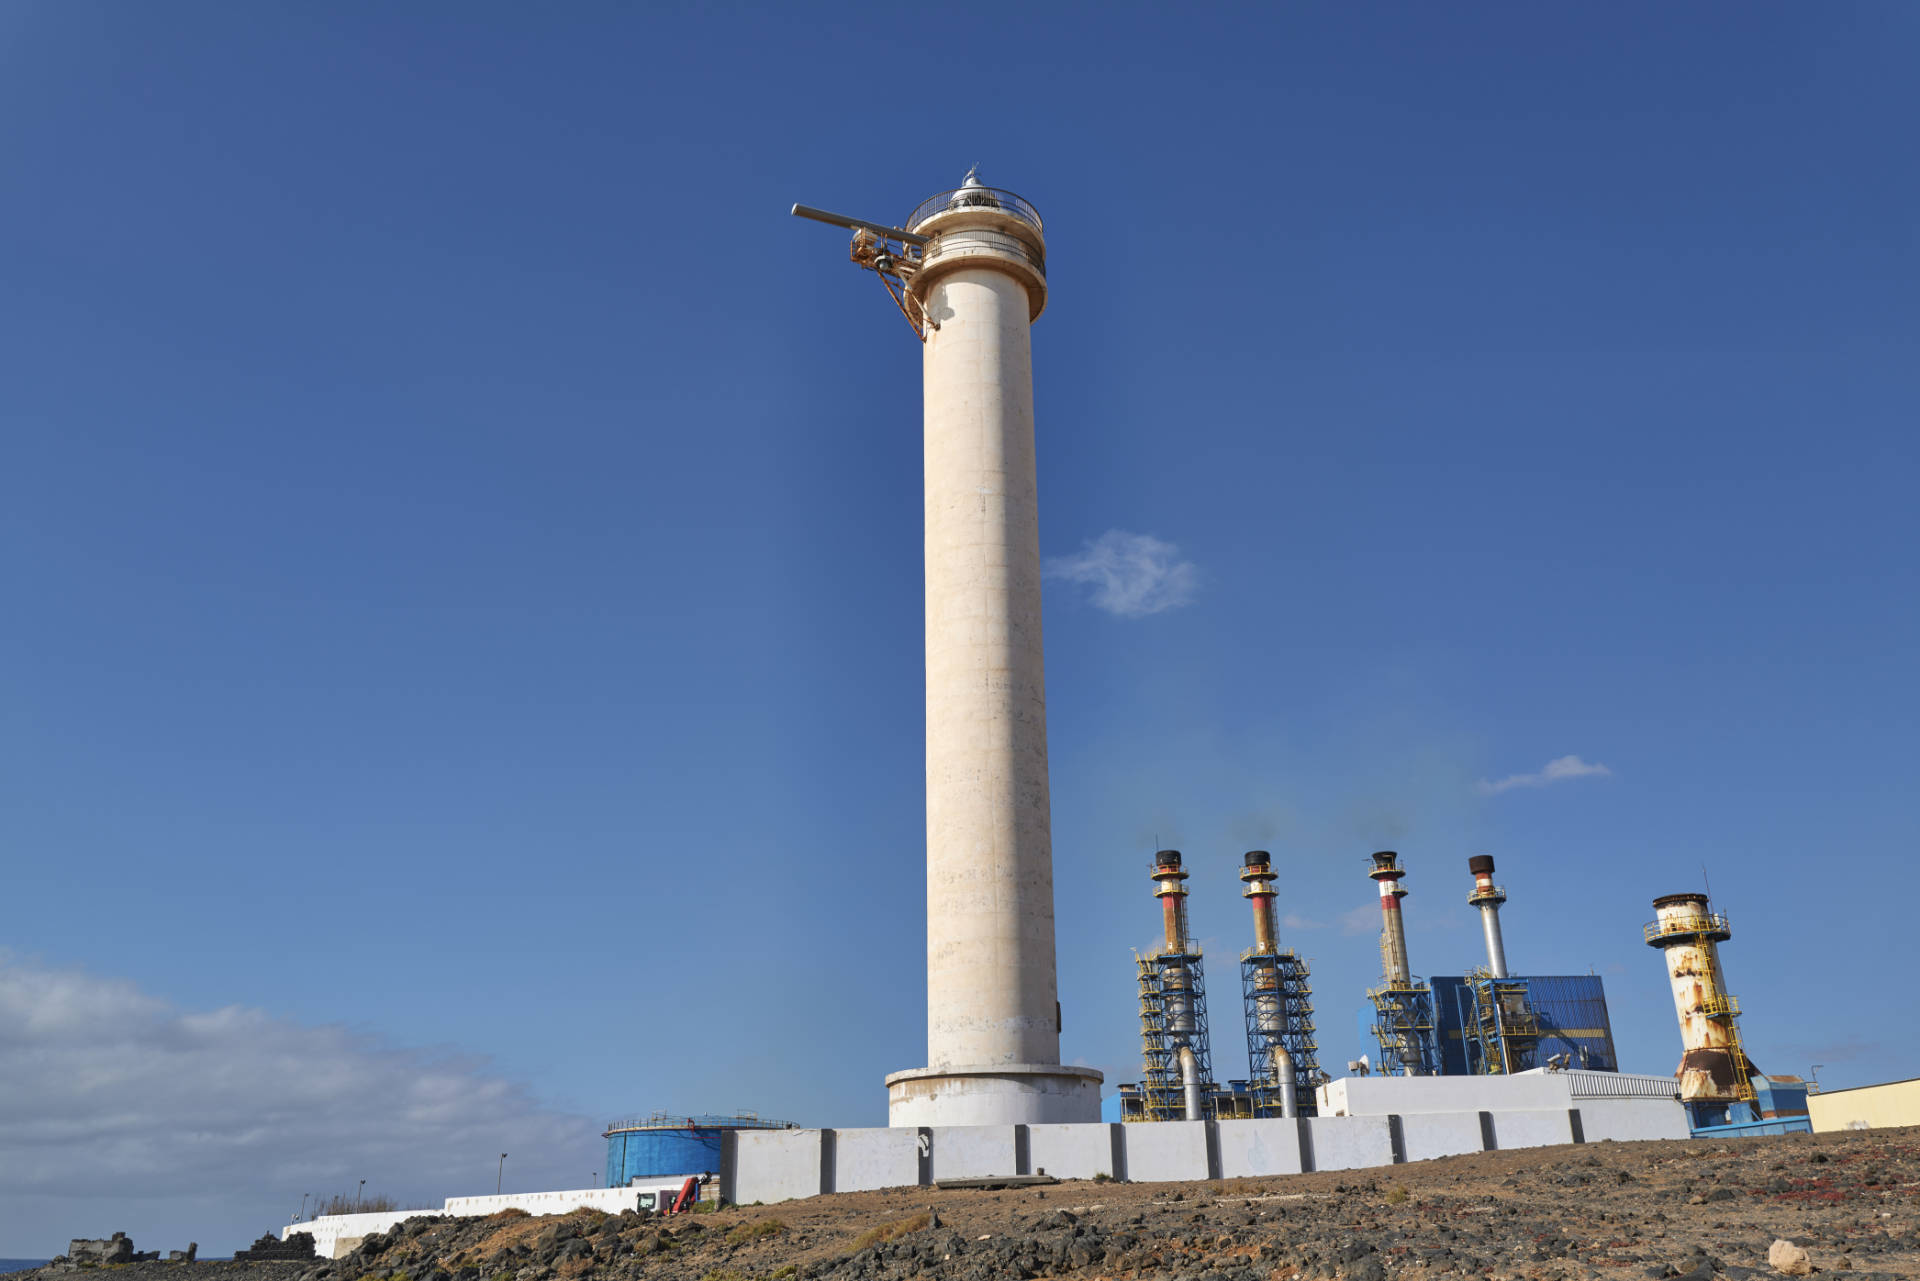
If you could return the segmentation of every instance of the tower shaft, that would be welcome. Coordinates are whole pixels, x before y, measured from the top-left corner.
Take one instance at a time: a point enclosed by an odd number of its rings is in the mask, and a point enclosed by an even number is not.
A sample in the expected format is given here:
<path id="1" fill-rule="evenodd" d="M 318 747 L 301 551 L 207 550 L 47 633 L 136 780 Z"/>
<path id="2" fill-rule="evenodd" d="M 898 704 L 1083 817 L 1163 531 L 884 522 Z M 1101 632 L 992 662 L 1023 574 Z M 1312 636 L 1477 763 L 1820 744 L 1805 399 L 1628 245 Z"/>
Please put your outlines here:
<path id="1" fill-rule="evenodd" d="M 928 901 L 928 1053 L 930 1066 L 1058 1062 L 1054 919 L 1028 297 L 1020 282 L 996 269 L 976 268 L 951 273 L 935 287 L 932 311 L 941 321 L 925 343 L 926 782 Z"/>
<path id="2" fill-rule="evenodd" d="M 984 187 L 970 174 L 966 184 L 921 205 L 905 229 L 920 240 L 918 261 L 905 277 L 904 310 L 922 319 L 924 399 L 928 1067 L 888 1076 L 890 1124 L 901 1126 L 1091 1121 L 1098 1117 L 1100 1072 L 1059 1065 L 1060 1010 L 1057 993 L 1030 327 L 1045 303 L 1044 245 L 1038 213 L 1014 194 Z"/>

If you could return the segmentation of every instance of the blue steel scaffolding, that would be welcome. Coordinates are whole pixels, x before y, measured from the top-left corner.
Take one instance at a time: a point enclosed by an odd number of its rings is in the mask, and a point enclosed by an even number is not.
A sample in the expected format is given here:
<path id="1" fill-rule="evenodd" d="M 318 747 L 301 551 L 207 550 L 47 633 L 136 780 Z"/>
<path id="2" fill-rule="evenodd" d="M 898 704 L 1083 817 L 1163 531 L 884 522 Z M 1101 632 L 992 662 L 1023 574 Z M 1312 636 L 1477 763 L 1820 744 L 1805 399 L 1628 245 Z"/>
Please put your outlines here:
<path id="1" fill-rule="evenodd" d="M 1282 1117 L 1282 1097 L 1274 1061 L 1276 1043 L 1286 1049 L 1292 1060 L 1298 1116 L 1317 1116 L 1315 1090 L 1329 1078 L 1318 1066 L 1308 964 L 1291 950 L 1265 954 L 1255 947 L 1241 956 L 1241 979 L 1254 1117 Z"/>
<path id="2" fill-rule="evenodd" d="M 1215 1119 L 1213 1076 L 1202 957 L 1198 946 L 1189 942 L 1183 951 L 1166 950 L 1144 957 L 1136 955 L 1143 1048 L 1142 1113 L 1138 1119 L 1149 1121 L 1176 1120 L 1185 1117 L 1184 1088 L 1180 1051 L 1183 1046 L 1191 1049 L 1197 1062 L 1201 1091 L 1202 1119 Z"/>
<path id="3" fill-rule="evenodd" d="M 1404 982 L 1389 982 L 1366 993 L 1375 1010 L 1373 1033 L 1379 1045 L 1380 1071 L 1386 1075 L 1440 1075 L 1441 1065 L 1437 1045 L 1433 996 L 1431 989 L 1415 976 Z"/>

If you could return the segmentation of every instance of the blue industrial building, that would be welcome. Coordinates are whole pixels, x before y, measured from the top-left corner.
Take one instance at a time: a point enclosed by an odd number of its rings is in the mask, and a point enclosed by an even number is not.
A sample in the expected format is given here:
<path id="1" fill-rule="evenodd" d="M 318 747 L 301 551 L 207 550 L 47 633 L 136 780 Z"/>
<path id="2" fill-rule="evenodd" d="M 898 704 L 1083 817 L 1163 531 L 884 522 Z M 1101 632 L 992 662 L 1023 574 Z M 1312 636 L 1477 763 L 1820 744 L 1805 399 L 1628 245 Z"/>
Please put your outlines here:
<path id="1" fill-rule="evenodd" d="M 1550 1060 L 1571 1068 L 1615 1072 L 1619 1070 L 1601 977 L 1589 976 L 1517 976 L 1497 981 L 1501 997 L 1508 997 L 1516 1015 L 1500 1030 L 1506 1065 L 1489 1065 L 1485 1049 L 1491 1039 L 1483 1029 L 1492 1022 L 1484 995 L 1477 996 L 1472 976 L 1444 976 L 1431 978 L 1442 1075 L 1466 1075 L 1505 1071 L 1517 1072 L 1548 1065 Z M 1509 997 L 1524 991 L 1525 1001 L 1513 1002 Z M 1505 1015 L 1511 1012 L 1494 1008 L 1493 1014 Z"/>
<path id="2" fill-rule="evenodd" d="M 635 1182 L 719 1172 L 722 1140 L 726 1132 L 747 1129 L 792 1129 L 789 1122 L 760 1118 L 750 1112 L 731 1116 L 677 1114 L 657 1112 L 647 1118 L 611 1122 L 604 1134 L 607 1144 L 606 1187 L 626 1186 Z"/>

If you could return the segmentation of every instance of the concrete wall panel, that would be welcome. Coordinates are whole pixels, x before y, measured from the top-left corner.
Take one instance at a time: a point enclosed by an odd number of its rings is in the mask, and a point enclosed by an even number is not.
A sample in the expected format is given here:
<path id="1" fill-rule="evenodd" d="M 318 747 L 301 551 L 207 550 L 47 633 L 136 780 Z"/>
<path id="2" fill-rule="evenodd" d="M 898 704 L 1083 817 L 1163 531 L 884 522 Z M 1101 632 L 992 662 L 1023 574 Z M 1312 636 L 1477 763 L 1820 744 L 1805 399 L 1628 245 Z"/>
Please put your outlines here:
<path id="1" fill-rule="evenodd" d="M 1136 1182 L 1203 1180 L 1210 1176 L 1206 1121 L 1169 1121 L 1125 1124 L 1122 1131 L 1125 1146 L 1126 1178 Z"/>
<path id="2" fill-rule="evenodd" d="M 1019 1173 L 1015 1125 L 965 1125 L 931 1127 L 931 1176 L 934 1181 L 1015 1175 Z"/>
<path id="3" fill-rule="evenodd" d="M 1305 1119 L 1309 1151 L 1302 1156 L 1309 1159 L 1313 1170 L 1338 1170 L 1392 1165 L 1395 1161 L 1389 1118 L 1385 1116 L 1318 1116 Z"/>
<path id="4" fill-rule="evenodd" d="M 1590 1098 L 1578 1101 L 1583 1140 L 1588 1143 L 1610 1140 L 1623 1141 L 1689 1138 L 1689 1129 L 1684 1108 L 1677 1100 L 1633 1098 L 1607 1099 Z"/>
<path id="5" fill-rule="evenodd" d="M 1064 1179 L 1090 1179 L 1101 1173 L 1115 1178 L 1114 1149 L 1118 1124 L 1034 1124 L 1028 1126 L 1029 1164 L 1033 1173 L 1045 1172 L 1054 1177 Z"/>
<path id="6" fill-rule="evenodd" d="M 1457 1112 L 1453 1113 L 1425 1113 L 1405 1115 L 1400 1118 L 1404 1147 L 1404 1160 L 1411 1162 L 1486 1150 L 1480 1112 Z"/>
<path id="7" fill-rule="evenodd" d="M 793 1130 L 740 1130 L 731 1135 L 728 1197 L 738 1204 L 770 1203 L 817 1195 L 825 1191 L 822 1168 L 823 1136 L 819 1129 Z"/>
<path id="8" fill-rule="evenodd" d="M 920 1181 L 919 1131 L 915 1128 L 874 1127 L 831 1131 L 831 1190 L 838 1192 L 858 1191 L 918 1185 Z"/>
<path id="9" fill-rule="evenodd" d="M 1225 1120 L 1217 1123 L 1221 1178 L 1228 1178 L 1299 1173 L 1303 1170 L 1299 1122 L 1279 1119 Z"/>
<path id="10" fill-rule="evenodd" d="M 1572 1119 L 1570 1109 L 1557 1109 L 1497 1111 L 1491 1114 L 1495 1148 L 1501 1151 L 1573 1143 Z"/>
<path id="11" fill-rule="evenodd" d="M 1541 1110 L 1569 1106 L 1569 1085 L 1564 1076 L 1528 1073 L 1505 1076 L 1404 1077 L 1386 1076 L 1342 1078 L 1318 1087 L 1319 1115 L 1379 1116 L 1520 1109 Z"/>

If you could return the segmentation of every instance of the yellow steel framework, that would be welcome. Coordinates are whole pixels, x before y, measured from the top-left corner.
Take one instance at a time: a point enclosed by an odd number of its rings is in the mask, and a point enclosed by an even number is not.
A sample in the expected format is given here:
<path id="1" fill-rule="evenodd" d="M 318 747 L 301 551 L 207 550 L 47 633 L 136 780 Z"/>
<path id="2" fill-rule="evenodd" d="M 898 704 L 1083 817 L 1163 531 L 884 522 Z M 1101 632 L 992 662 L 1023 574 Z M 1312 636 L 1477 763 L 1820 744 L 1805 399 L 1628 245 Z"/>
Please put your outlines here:
<path id="1" fill-rule="evenodd" d="M 1510 1074 L 1536 1066 L 1532 1060 L 1539 1033 L 1539 1022 L 1532 1007 L 1528 982 L 1524 979 L 1496 979 L 1488 968 L 1469 969 L 1465 977 L 1474 1004 L 1473 1023 L 1468 1029 L 1468 1059 L 1471 1070 L 1477 1074 Z"/>
<path id="2" fill-rule="evenodd" d="M 1373 1032 L 1379 1044 L 1382 1073 L 1394 1075 L 1439 1075 L 1441 1071 L 1437 1043 L 1432 992 L 1426 983 L 1416 980 L 1403 983 L 1390 982 L 1368 990 L 1367 995 L 1377 1011 Z"/>

